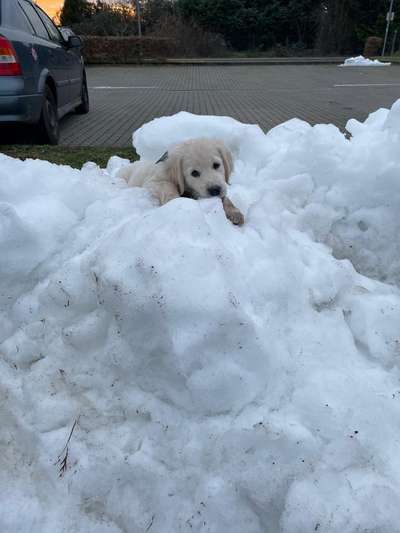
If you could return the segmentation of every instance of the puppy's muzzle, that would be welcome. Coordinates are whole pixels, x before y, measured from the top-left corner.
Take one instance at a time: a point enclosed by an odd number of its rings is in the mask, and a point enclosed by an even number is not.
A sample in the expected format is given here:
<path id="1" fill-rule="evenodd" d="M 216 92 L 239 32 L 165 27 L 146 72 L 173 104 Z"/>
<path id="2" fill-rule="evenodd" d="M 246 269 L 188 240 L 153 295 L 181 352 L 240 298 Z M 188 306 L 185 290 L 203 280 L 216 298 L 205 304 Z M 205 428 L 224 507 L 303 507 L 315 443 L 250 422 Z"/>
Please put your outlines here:
<path id="1" fill-rule="evenodd" d="M 207 191 L 210 196 L 220 196 L 222 191 L 222 188 L 219 186 L 208 187 Z"/>

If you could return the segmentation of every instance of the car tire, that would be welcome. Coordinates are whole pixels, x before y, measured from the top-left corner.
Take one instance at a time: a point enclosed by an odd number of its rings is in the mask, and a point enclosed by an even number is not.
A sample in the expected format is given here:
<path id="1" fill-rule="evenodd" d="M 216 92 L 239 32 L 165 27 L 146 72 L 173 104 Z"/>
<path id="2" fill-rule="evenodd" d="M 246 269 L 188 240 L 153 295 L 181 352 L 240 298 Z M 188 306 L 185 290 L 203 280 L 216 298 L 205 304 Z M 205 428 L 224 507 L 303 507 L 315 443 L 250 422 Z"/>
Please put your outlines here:
<path id="1" fill-rule="evenodd" d="M 39 126 L 41 134 L 41 140 L 44 144 L 57 145 L 59 141 L 59 124 L 56 100 L 52 91 L 48 85 L 46 85 L 44 93 L 44 98 L 40 121 L 39 122 Z"/>
<path id="2" fill-rule="evenodd" d="M 84 77 L 82 85 L 81 100 L 81 104 L 76 108 L 76 112 L 79 114 L 87 114 L 89 111 L 89 97 L 87 83 L 86 77 Z"/>

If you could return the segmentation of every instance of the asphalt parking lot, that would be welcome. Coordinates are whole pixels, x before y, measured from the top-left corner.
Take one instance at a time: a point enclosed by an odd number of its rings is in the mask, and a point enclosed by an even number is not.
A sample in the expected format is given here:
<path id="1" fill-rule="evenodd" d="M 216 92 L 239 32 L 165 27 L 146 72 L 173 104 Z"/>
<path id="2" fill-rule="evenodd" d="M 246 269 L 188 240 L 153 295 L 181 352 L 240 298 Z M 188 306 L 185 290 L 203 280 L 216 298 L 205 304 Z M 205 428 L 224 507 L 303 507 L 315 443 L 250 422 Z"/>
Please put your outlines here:
<path id="1" fill-rule="evenodd" d="M 265 131 L 286 120 L 296 117 L 312 123 L 333 123 L 343 130 L 348 119 L 353 117 L 362 120 L 379 107 L 390 107 L 400 96 L 400 66 L 373 68 L 340 68 L 334 65 L 186 65 L 150 66 L 110 66 L 88 67 L 87 71 L 91 101 L 91 112 L 87 116 L 70 115 L 62 121 L 61 134 L 61 144 L 73 146 L 110 146 L 121 147 L 130 145 L 132 132 L 146 122 L 156 117 L 173 114 L 182 110 L 198 114 L 228 115 L 247 123 L 258 123 Z"/>

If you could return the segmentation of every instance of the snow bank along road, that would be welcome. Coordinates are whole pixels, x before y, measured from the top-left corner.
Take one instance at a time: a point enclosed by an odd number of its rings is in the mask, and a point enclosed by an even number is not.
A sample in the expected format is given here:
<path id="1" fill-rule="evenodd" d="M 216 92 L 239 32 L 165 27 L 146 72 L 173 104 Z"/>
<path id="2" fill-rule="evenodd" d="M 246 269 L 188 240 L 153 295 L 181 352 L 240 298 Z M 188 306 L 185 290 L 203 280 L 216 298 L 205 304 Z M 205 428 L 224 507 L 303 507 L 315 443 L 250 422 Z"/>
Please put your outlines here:
<path id="1" fill-rule="evenodd" d="M 92 110 L 88 116 L 71 115 L 62 122 L 62 143 L 70 145 L 129 146 L 131 132 L 155 117 L 169 115 L 185 110 L 193 113 L 231 116 L 245 123 L 257 123 L 266 131 L 284 121 L 294 117 L 298 117 L 311 123 L 332 123 L 343 129 L 349 117 L 365 120 L 369 113 L 380 107 L 390 107 L 400 94 L 400 66 L 394 65 L 383 69 L 353 68 L 342 69 L 334 65 L 290 65 L 266 66 L 249 65 L 245 66 L 199 66 L 89 67 L 88 72 Z"/>
<path id="2" fill-rule="evenodd" d="M 180 198 L 160 208 L 144 190 L 132 188 L 112 177 L 124 161 L 113 158 L 105 171 L 89 163 L 80 171 L 39 161 L 18 161 L 0 154 L 0 532 L 5 533 L 206 533 L 400 533 L 400 290 L 400 101 L 389 111 L 381 108 L 362 123 L 352 119 L 346 128 L 354 135 L 349 141 L 334 125 L 311 126 L 297 119 L 281 124 L 266 135 L 256 126 L 245 125 L 228 118 L 195 116 L 184 113 L 154 121 L 135 132 L 134 143 L 140 156 L 155 161 L 173 143 L 197 135 L 222 137 L 235 155 L 236 166 L 229 195 L 247 217 L 242 229 L 227 222 L 219 199 L 196 201 Z"/>

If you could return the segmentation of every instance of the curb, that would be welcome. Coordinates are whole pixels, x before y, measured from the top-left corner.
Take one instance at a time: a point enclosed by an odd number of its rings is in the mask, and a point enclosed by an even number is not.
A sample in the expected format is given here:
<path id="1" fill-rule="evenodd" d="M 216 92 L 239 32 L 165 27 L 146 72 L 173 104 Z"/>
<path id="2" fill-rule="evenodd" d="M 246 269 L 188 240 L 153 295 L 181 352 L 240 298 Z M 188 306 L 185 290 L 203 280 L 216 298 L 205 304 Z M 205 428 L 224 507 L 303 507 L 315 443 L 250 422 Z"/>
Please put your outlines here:
<path id="1" fill-rule="evenodd" d="M 162 60 L 156 59 L 144 59 L 142 63 L 153 64 L 186 65 L 291 65 L 336 64 L 344 63 L 344 57 L 313 58 L 309 58 L 303 57 L 305 58 L 174 58 Z"/>

